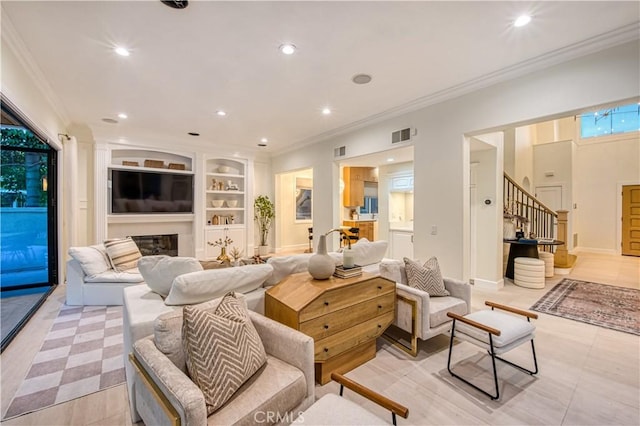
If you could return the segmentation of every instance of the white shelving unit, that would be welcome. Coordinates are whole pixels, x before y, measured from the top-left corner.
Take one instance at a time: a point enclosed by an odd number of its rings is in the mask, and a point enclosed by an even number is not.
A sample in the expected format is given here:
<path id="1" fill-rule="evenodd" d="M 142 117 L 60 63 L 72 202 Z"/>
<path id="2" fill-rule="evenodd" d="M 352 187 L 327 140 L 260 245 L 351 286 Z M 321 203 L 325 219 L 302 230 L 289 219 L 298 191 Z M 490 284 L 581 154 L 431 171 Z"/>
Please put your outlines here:
<path id="1" fill-rule="evenodd" d="M 215 259 L 220 253 L 220 248 L 207 244 L 228 236 L 233 242 L 228 248 L 227 253 L 233 246 L 241 250 L 247 255 L 246 232 L 248 220 L 246 210 L 247 202 L 246 191 L 247 185 L 246 178 L 248 166 L 246 160 L 223 158 L 207 158 L 205 162 L 205 219 L 206 223 L 205 230 L 205 254 L 208 259 Z"/>

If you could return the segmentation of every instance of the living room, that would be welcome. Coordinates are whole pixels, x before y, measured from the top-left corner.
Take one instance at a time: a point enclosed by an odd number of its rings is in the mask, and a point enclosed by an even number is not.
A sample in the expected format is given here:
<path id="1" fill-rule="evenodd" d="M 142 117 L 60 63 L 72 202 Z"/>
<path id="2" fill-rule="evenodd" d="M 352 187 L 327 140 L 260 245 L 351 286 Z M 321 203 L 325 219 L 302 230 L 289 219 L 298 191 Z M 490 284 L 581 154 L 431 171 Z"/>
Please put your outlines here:
<path id="1" fill-rule="evenodd" d="M 67 85 L 82 68 L 60 64 L 73 55 L 70 47 L 51 49 L 61 63 L 49 58 L 46 36 L 32 29 L 39 24 L 53 33 L 57 26 L 43 18 L 27 23 L 41 12 L 60 18 L 65 12 L 38 5 L 2 4 L 2 94 L 45 134 L 60 155 L 58 191 L 60 195 L 58 243 L 60 284 L 63 288 L 67 247 L 91 245 L 112 237 L 153 234 L 179 234 L 179 255 L 209 259 L 206 228 L 214 216 L 229 215 L 228 209 L 243 209 L 242 228 L 242 250 L 250 257 L 261 243 L 253 219 L 253 200 L 260 194 L 278 200 L 276 177 L 302 170 L 311 171 L 313 197 L 312 212 L 315 250 L 319 235 L 342 224 L 343 204 L 340 191 L 340 164 L 357 157 L 388 152 L 399 145 L 390 143 L 392 132 L 409 127 L 418 132 L 400 146 L 413 148 L 414 195 L 413 254 L 421 260 L 436 256 L 445 275 L 465 281 L 472 279 L 469 181 L 472 137 L 639 101 L 637 3 L 615 2 L 628 12 L 611 12 L 611 5 L 595 4 L 581 20 L 595 23 L 590 31 L 578 29 L 584 25 L 579 19 L 571 20 L 576 35 L 540 50 L 534 47 L 535 40 L 525 39 L 530 49 L 520 56 L 508 42 L 502 47 L 518 57 L 495 69 L 485 65 L 481 72 L 469 73 L 470 64 L 450 66 L 448 72 L 459 77 L 435 91 L 415 86 L 395 99 L 361 97 L 358 104 L 335 105 L 332 114 L 303 118 L 296 115 L 250 121 L 235 117 L 231 109 L 226 117 L 213 115 L 220 106 L 209 105 L 208 116 L 187 122 L 171 118 L 164 110 L 184 110 L 191 102 L 186 95 L 168 95 L 148 102 L 145 118 L 135 125 L 136 113 L 114 125 L 101 120 L 115 116 L 127 98 L 111 100 L 88 120 L 76 114 L 79 102 L 63 100 L 69 91 L 59 85 L 64 81 Z M 185 164 L 184 174 L 193 176 L 193 212 L 185 215 L 113 215 L 109 172 L 123 168 L 122 161 L 143 162 L 149 159 Z M 236 195 L 208 193 L 212 172 L 206 165 L 226 166 L 234 161 L 241 165 L 241 172 L 227 172 L 246 184 L 237 207 L 206 205 L 214 198 L 232 199 Z M 496 254 L 488 260 L 492 272 L 483 279 L 497 283 L 503 280 L 501 196 L 495 196 L 498 220 L 487 231 L 496 238 L 485 243 L 496 247 Z M 266 99 L 258 99 L 261 88 L 246 94 L 229 70 L 227 76 L 214 75 L 235 90 L 234 96 L 271 109 Z M 385 351 L 383 363 L 369 368 L 380 374 L 369 383 L 384 391 L 384 369 L 408 364 L 396 354 Z M 131 71 L 132 65 L 108 65 L 99 60 L 99 65 L 111 70 L 110 75 L 129 72 L 136 75 L 131 97 L 145 97 L 134 88 L 145 86 L 143 77 Z M 240 13 L 227 4 L 218 13 L 229 13 L 227 22 L 255 23 L 256 16 L 270 7 L 264 4 L 244 22 Z M 509 288 L 500 295 L 505 303 L 521 297 L 522 306 L 536 301 L 529 293 L 525 297 Z M 268 240 L 272 254 L 282 248 L 278 235 L 288 231 L 276 225 Z M 387 81 L 387 93 L 402 76 L 402 71 L 384 78 L 383 70 L 373 78 Z M 421 359 L 431 363 L 430 350 L 442 357 L 441 344 L 423 347 Z M 494 183 L 495 194 L 501 194 L 502 172 L 508 167 L 499 162 Z M 194 79 L 198 65 L 183 63 L 184 79 Z M 222 119 L 203 127 L 202 136 L 188 136 L 186 132 L 201 131 L 194 123 Z M 616 241 L 608 240 L 596 249 L 617 253 Z M 342 79 L 359 90 L 349 79 L 361 70 L 354 66 Z M 453 417 L 432 417 L 424 422 L 457 422 Z M 611 24 L 598 23 L 598 14 L 610 12 Z M 74 35 L 74 21 L 65 20 L 64 33 Z M 336 233 L 328 242 L 329 250 L 339 249 Z M 262 134 L 268 120 L 271 126 L 277 137 Z M 560 339 L 574 329 L 568 327 L 548 340 Z M 480 308 L 479 298 L 494 294 L 478 292 L 472 306 Z M 153 114 L 171 125 L 150 124 Z M 292 109 L 314 109 L 317 105 L 299 104 Z M 495 158 L 503 158 L 503 145 L 497 145 Z M 492 422 L 497 420 L 479 415 L 474 421 Z M 337 83 L 326 92 L 348 89 Z M 299 130 L 305 122 L 323 124 Z M 337 68 L 345 53 L 332 58 Z M 289 63 L 274 74 L 288 74 Z M 407 391 L 396 389 L 395 398 L 406 396 Z M 336 157 L 335 150 L 344 146 L 345 155 Z M 88 2 L 77 6 L 91 14 Z M 496 60 L 489 49 L 485 62 Z M 300 53 L 304 54 L 306 42 L 299 41 Z M 638 342 L 622 338 L 621 346 Z M 563 4 L 564 14 L 576 6 Z M 184 13 L 200 6 L 192 2 Z M 157 80 L 153 91 L 162 92 Z M 340 112 L 357 111 L 340 118 Z M 596 331 L 584 330 L 591 339 Z M 314 64 L 327 73 L 326 65 Z M 164 77 L 165 86 L 175 84 Z M 467 416 L 460 423 L 474 422 Z M 414 45 L 416 57 L 422 49 Z M 265 71 L 274 64 L 264 62 Z M 302 3 L 295 10 L 304 12 Z M 3 364 L 10 362 L 3 353 Z M 102 81 L 100 72 L 93 77 Z"/>

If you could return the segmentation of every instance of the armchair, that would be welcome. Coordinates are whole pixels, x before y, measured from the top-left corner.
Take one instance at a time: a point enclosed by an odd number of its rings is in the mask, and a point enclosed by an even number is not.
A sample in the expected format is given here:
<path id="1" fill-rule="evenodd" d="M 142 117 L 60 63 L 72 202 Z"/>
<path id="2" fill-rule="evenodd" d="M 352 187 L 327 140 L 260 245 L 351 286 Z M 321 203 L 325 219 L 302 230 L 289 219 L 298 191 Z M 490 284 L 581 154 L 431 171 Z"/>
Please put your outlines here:
<path id="1" fill-rule="evenodd" d="M 393 325 L 410 334 L 410 346 L 406 346 L 398 340 L 391 337 L 387 334 L 382 335 L 401 349 L 413 356 L 417 356 L 418 348 L 418 339 L 426 340 L 440 334 L 446 333 L 451 329 L 452 319 L 447 316 L 447 312 L 453 312 L 460 315 L 465 315 L 471 311 L 471 286 L 467 283 L 450 278 L 443 278 L 444 284 L 450 295 L 439 297 L 432 297 L 426 292 L 409 286 L 403 261 L 383 259 L 379 267 L 381 276 L 396 282 L 396 317 Z"/>
<path id="2" fill-rule="evenodd" d="M 249 424 L 255 423 L 256 416 L 268 413 L 271 419 L 276 422 L 286 418 L 291 419 L 310 406 L 314 401 L 314 346 L 312 338 L 249 310 L 250 318 L 262 341 L 267 355 L 267 363 L 249 381 L 242 385 L 230 400 L 208 417 L 203 393 L 188 376 L 181 342 L 182 310 L 166 313 L 159 317 L 154 326 L 154 335 L 139 340 L 134 345 L 130 360 L 134 366 L 136 408 L 145 424 L 164 425 Z M 212 302 L 207 302 L 213 311 L 216 305 Z"/>

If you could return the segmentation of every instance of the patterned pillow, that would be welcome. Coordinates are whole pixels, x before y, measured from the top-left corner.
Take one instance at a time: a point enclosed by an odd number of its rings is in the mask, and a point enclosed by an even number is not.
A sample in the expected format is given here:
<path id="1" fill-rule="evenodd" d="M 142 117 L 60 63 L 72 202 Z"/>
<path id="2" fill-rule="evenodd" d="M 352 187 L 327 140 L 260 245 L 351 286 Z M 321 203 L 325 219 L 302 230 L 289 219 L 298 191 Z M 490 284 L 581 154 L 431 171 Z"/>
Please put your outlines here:
<path id="1" fill-rule="evenodd" d="M 426 261 L 424 265 L 420 265 L 419 262 L 409 259 L 405 257 L 404 259 L 407 278 L 409 286 L 426 292 L 431 296 L 447 296 L 450 294 L 445 288 L 443 280 L 436 257 L 433 257 Z"/>
<path id="2" fill-rule="evenodd" d="M 208 415 L 220 408 L 242 385 L 266 363 L 266 353 L 260 338 L 249 318 L 246 308 L 236 297 L 234 293 L 227 293 L 214 312 L 201 310 L 194 306 L 185 306 L 183 312 L 182 340 L 188 372 L 192 380 L 203 391 Z"/>
<path id="3" fill-rule="evenodd" d="M 136 268 L 138 261 L 142 256 L 135 242 L 129 237 L 122 239 L 112 239 L 104 241 L 104 245 L 108 256 L 114 269 L 119 272 L 124 272 L 130 269 Z"/>

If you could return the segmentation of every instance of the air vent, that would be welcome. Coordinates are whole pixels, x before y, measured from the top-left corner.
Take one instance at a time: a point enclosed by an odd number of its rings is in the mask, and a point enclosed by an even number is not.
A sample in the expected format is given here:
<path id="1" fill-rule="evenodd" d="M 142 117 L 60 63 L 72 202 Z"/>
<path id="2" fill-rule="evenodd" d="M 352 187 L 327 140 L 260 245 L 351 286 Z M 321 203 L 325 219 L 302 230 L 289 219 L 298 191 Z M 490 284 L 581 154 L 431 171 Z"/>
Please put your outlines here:
<path id="1" fill-rule="evenodd" d="M 414 137 L 417 133 L 416 129 L 409 128 L 405 128 L 394 132 L 392 132 L 392 144 L 403 142 L 410 140 L 413 135 Z"/>
<path id="2" fill-rule="evenodd" d="M 342 146 L 334 149 L 334 157 L 342 157 L 346 155 L 346 146 Z"/>

